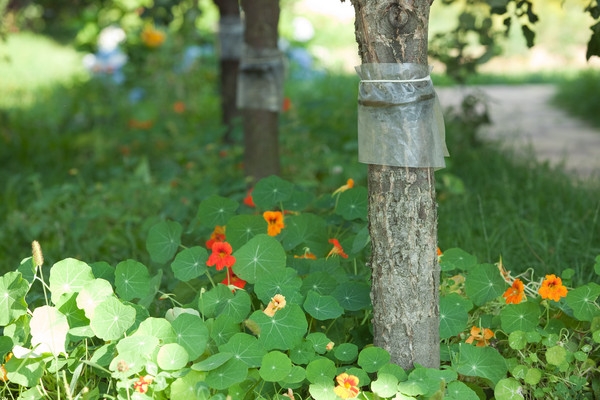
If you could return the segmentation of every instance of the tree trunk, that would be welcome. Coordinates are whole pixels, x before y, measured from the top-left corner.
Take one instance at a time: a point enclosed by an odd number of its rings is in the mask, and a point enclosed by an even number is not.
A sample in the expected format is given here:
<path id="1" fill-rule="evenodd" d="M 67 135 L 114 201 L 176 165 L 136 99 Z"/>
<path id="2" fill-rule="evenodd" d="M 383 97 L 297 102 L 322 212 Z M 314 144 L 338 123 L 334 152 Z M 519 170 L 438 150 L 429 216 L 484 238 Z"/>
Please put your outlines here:
<path id="1" fill-rule="evenodd" d="M 374 344 L 389 350 L 393 362 L 408 370 L 416 363 L 429 367 L 439 368 L 439 313 L 438 308 L 439 268 L 437 260 L 437 216 L 433 168 L 420 168 L 398 167 L 369 164 L 368 169 L 369 201 L 369 225 L 372 248 L 372 288 Z M 430 0 L 352 0 L 356 15 L 355 32 L 362 63 L 415 63 L 427 65 L 428 24 Z"/>
<path id="2" fill-rule="evenodd" d="M 220 69 L 221 99 L 222 121 L 226 129 L 224 140 L 227 143 L 233 143 L 233 132 L 235 121 L 240 115 L 236 102 L 237 84 L 241 54 L 243 37 L 243 28 L 239 4 L 238 0 L 213 0 L 220 12 L 219 34 L 220 56 Z"/>
<path id="3" fill-rule="evenodd" d="M 244 170 L 251 183 L 267 176 L 280 173 L 278 130 L 279 111 L 282 103 L 283 81 L 283 62 L 278 47 L 278 23 L 280 11 L 278 0 L 241 0 L 241 4 L 245 14 L 245 30 L 244 35 L 245 49 L 240 70 L 240 83 L 242 87 L 238 87 L 238 105 L 242 109 L 245 153 L 244 158 Z"/>

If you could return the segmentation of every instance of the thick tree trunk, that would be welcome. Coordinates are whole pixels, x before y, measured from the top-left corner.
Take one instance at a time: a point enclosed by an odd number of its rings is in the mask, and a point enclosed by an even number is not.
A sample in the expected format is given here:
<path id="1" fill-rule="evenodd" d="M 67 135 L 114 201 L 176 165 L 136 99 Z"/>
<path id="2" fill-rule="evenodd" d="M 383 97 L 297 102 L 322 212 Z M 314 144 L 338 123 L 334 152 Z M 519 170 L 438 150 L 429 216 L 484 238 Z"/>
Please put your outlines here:
<path id="1" fill-rule="evenodd" d="M 415 363 L 430 367 L 439 367 L 439 319 L 438 304 L 439 270 L 436 251 L 437 243 L 437 217 L 433 168 L 416 168 L 369 165 L 368 170 L 369 200 L 369 227 L 372 240 L 372 288 L 374 344 L 382 347 L 389 351 L 394 362 L 405 368 L 412 368 Z M 430 0 L 352 0 L 356 14 L 355 31 L 362 63 L 415 63 L 427 65 L 427 42 Z"/>
<path id="2" fill-rule="evenodd" d="M 221 99 L 222 121 L 226 128 L 224 139 L 225 143 L 232 143 L 233 139 L 232 135 L 235 122 L 240 115 L 236 102 L 237 84 L 243 37 L 243 27 L 241 17 L 240 8 L 238 0 L 213 0 L 220 12 L 220 29 L 219 33 L 220 41 L 220 69 Z"/>
<path id="3" fill-rule="evenodd" d="M 283 65 L 278 48 L 278 23 L 280 11 L 278 0 L 241 0 L 241 4 L 245 14 L 245 28 L 244 39 L 246 48 L 240 72 L 240 78 L 247 82 L 254 81 L 260 84 L 253 86 L 251 96 L 245 96 L 244 104 L 239 104 L 242 110 L 245 148 L 244 165 L 246 176 L 253 182 L 267 176 L 280 173 L 278 130 L 279 109 L 281 105 L 281 96 L 277 93 L 282 92 Z M 269 93 L 259 93 L 263 91 Z M 240 97 L 238 92 L 238 102 Z"/>

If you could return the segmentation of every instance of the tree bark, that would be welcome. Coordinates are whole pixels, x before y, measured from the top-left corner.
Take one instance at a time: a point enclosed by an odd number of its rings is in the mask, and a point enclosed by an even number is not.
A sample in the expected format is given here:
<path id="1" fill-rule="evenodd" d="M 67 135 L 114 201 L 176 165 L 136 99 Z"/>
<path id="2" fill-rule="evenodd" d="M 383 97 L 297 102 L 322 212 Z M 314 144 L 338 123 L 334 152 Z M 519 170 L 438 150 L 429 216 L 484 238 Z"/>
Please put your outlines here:
<path id="1" fill-rule="evenodd" d="M 270 175 L 278 175 L 280 171 L 278 132 L 279 110 L 281 103 L 280 96 L 276 96 L 277 111 L 265 104 L 261 104 L 262 100 L 259 98 L 251 104 L 246 104 L 242 106 L 245 151 L 244 158 L 244 167 L 246 176 L 253 182 Z M 269 55 L 278 54 L 278 23 L 280 11 L 278 0 L 241 0 L 241 4 L 245 14 L 245 24 L 244 40 L 246 47 L 246 58 L 249 50 L 258 55 L 265 54 Z M 254 65 L 243 58 L 240 74 L 245 74 L 245 78 L 270 82 L 277 81 L 274 77 L 276 73 L 268 62 L 263 64 L 259 62 Z M 277 91 L 282 90 L 281 86 Z"/>
<path id="2" fill-rule="evenodd" d="M 242 29 L 242 25 L 240 9 L 238 0 L 213 0 L 220 12 L 220 45 L 221 49 L 220 58 L 220 81 L 222 121 L 226 128 L 224 139 L 225 143 L 233 143 L 233 132 L 235 121 L 240 115 L 236 102 L 237 84 L 243 36 L 243 33 L 239 35 L 239 43 L 235 43 L 237 34 L 236 29 Z"/>
<path id="3" fill-rule="evenodd" d="M 369 228 L 371 237 L 372 253 L 371 259 L 374 344 L 390 352 L 393 362 L 409 370 L 416 363 L 428 367 L 438 368 L 440 363 L 438 294 L 439 282 L 439 268 L 437 260 L 437 213 L 435 197 L 435 185 L 433 168 L 419 168 L 397 167 L 370 164 L 368 168 L 369 202 Z M 428 24 L 430 0 L 352 0 L 356 15 L 355 32 L 362 63 L 415 63 L 427 65 Z"/>

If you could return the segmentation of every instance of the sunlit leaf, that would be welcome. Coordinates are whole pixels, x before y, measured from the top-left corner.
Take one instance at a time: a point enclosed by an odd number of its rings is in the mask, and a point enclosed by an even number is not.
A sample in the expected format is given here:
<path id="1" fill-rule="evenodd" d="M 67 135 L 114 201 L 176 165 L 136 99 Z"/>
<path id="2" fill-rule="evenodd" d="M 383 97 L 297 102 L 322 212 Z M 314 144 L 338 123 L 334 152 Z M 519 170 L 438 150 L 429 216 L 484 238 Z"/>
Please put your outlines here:
<path id="1" fill-rule="evenodd" d="M 201 371 L 210 371 L 215 369 L 224 364 L 233 357 L 232 353 L 223 352 L 219 352 L 211 356 L 192 365 L 191 368 L 192 370 Z"/>
<path id="2" fill-rule="evenodd" d="M 49 284 L 53 303 L 57 305 L 60 301 L 60 297 L 64 294 L 78 293 L 86 284 L 94 279 L 91 268 L 87 263 L 71 258 L 67 258 L 54 264 L 50 271 Z"/>
<path id="3" fill-rule="evenodd" d="M 208 258 L 208 251 L 204 248 L 199 246 L 195 246 L 183 250 L 177 254 L 175 258 L 171 264 L 171 268 L 176 278 L 184 282 L 194 279 L 205 273 L 207 269 L 206 262 Z"/>
<path id="4" fill-rule="evenodd" d="M 383 374 L 379 373 L 376 380 L 371 382 L 371 390 L 376 394 L 381 397 L 391 397 L 398 392 L 398 379 L 394 375 L 388 374 Z"/>
<path id="5" fill-rule="evenodd" d="M 236 275 L 249 283 L 256 283 L 260 277 L 267 276 L 275 271 L 284 269 L 286 265 L 286 255 L 280 243 L 274 238 L 265 234 L 261 234 L 254 237 L 247 243 L 239 249 L 233 254 L 236 258 L 236 262 L 233 267 L 233 270 Z"/>
<path id="6" fill-rule="evenodd" d="M 181 243 L 182 226 L 178 222 L 172 221 L 162 221 L 150 228 L 146 242 L 146 248 L 150 255 L 153 261 L 163 264 L 172 259 Z"/>
<path id="7" fill-rule="evenodd" d="M 496 400 L 523 400 L 524 396 L 521 394 L 522 390 L 521 385 L 517 379 L 513 378 L 506 378 L 499 381 L 496 385 L 494 389 L 494 395 Z"/>
<path id="8" fill-rule="evenodd" d="M 131 306 L 122 304 L 117 298 L 109 297 L 97 306 L 93 316 L 90 320 L 90 325 L 96 336 L 106 341 L 119 339 L 124 334 L 127 329 L 133 325 L 136 319 L 136 310 Z"/>
<path id="9" fill-rule="evenodd" d="M 157 363 L 160 368 L 167 371 L 174 371 L 182 369 L 187 364 L 189 360 L 189 356 L 187 352 L 184 347 L 176 343 L 168 343 L 163 345 L 158 352 L 157 359 Z"/>
<path id="10" fill-rule="evenodd" d="M 334 385 L 333 381 L 331 382 L 319 382 L 310 384 L 309 388 L 309 392 L 312 397 L 316 400 L 339 400 L 338 396 L 334 392 Z"/>
<path id="11" fill-rule="evenodd" d="M 190 360 L 194 360 L 204 353 L 209 336 L 207 327 L 204 322 L 200 317 L 186 313 L 182 313 L 171 322 L 176 338 L 176 342 L 185 348 L 189 355 Z"/>
<path id="12" fill-rule="evenodd" d="M 205 378 L 205 374 L 201 372 L 195 371 L 189 371 L 187 374 L 174 380 L 170 387 L 170 397 L 173 399 L 200 400 L 206 397 L 200 397 L 198 391 L 196 387 L 198 382 L 202 382 Z"/>
<path id="13" fill-rule="evenodd" d="M 139 327 L 136 331 L 132 336 L 143 335 L 151 336 L 159 339 L 161 344 L 166 343 L 173 343 L 176 339 L 176 335 L 174 330 L 171 324 L 167 320 L 163 318 L 149 317 L 140 323 Z"/>
<path id="14" fill-rule="evenodd" d="M 225 226 L 228 222 L 229 218 L 233 216 L 239 205 L 236 201 L 228 198 L 216 195 L 213 195 L 201 202 L 198 208 L 197 218 L 202 225 L 213 229 L 216 226 Z"/>
<path id="15" fill-rule="evenodd" d="M 25 301 L 25 295 L 27 294 L 29 287 L 27 280 L 23 279 L 20 273 L 11 271 L 0 277 L 0 326 L 5 326 L 7 325 L 20 316 L 26 314 L 27 310 L 27 305 Z"/>
<path id="16" fill-rule="evenodd" d="M 14 355 L 9 361 L 4 364 L 8 379 L 11 383 L 25 387 L 32 387 L 38 384 L 44 373 L 45 362 L 41 359 L 31 358 L 19 359 Z"/>
<path id="17" fill-rule="evenodd" d="M 88 319 L 92 318 L 95 310 L 98 305 L 107 298 L 113 295 L 113 289 L 110 283 L 103 279 L 94 279 L 84 285 L 82 289 L 76 297 L 77 305 L 80 309 L 84 310 L 85 314 Z"/>
<path id="18" fill-rule="evenodd" d="M 30 323 L 31 331 L 31 343 L 36 352 L 43 353 L 49 352 L 55 356 L 66 353 L 65 347 L 67 334 L 69 330 L 69 325 L 66 317 L 56 308 L 49 306 L 42 306 L 36 308 L 33 313 Z"/>
<path id="19" fill-rule="evenodd" d="M 320 354 L 323 354 L 327 352 L 327 347 L 331 340 L 324 333 L 320 332 L 313 332 L 306 335 L 306 340 L 312 344 L 314 351 Z"/>

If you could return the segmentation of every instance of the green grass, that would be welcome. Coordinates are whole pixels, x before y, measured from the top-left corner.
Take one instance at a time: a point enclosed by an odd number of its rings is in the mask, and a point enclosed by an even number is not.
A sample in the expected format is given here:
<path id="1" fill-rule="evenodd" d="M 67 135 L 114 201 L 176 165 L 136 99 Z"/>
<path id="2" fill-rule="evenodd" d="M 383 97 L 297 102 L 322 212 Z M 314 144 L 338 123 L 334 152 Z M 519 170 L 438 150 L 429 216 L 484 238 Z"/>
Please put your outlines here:
<path id="1" fill-rule="evenodd" d="M 173 47 L 151 55 L 153 61 L 143 68 L 142 78 L 119 87 L 95 80 L 64 81 L 57 85 L 16 88 L 36 100 L 19 107 L 0 105 L 0 158 L 4 162 L 0 174 L 0 214 L 5 216 L 0 231 L 0 273 L 15 268 L 28 253 L 31 241 L 36 238 L 42 244 L 48 264 L 68 256 L 114 263 L 130 257 L 150 264 L 145 247 L 146 230 L 157 220 L 167 218 L 193 223 L 199 201 L 215 193 L 241 201 L 245 194 L 241 145 L 222 145 L 215 59 L 205 59 L 185 75 L 173 72 L 172 63 L 177 50 Z M 600 254 L 600 186 L 575 182 L 561 170 L 521 159 L 475 139 L 474 128 L 455 117 L 446 119 L 448 144 L 452 157 L 447 168 L 438 172 L 439 242 L 441 249 L 460 247 L 476 255 L 482 261 L 495 262 L 502 256 L 506 268 L 518 273 L 532 267 L 541 273 L 557 273 L 571 267 L 580 281 L 589 279 L 596 255 Z M 356 93 L 358 79 L 353 75 L 330 75 L 317 80 L 288 82 L 285 92 L 292 100 L 292 109 L 280 118 L 281 155 L 284 177 L 322 194 L 353 178 L 361 185 L 366 185 L 366 166 L 357 162 L 356 125 Z M 155 125 L 147 130 L 129 128 L 129 120 L 147 116 L 154 117 Z M 146 101 L 132 105 L 128 100 L 129 89 L 140 84 L 146 91 Z M 182 99 L 189 110 L 182 114 L 172 112 L 172 103 Z M 201 242 L 204 238 L 192 237 L 187 242 Z M 17 101 L 9 95 L 5 98 L 8 103 Z M 47 51 L 40 48 L 40 58 Z"/>
<path id="2" fill-rule="evenodd" d="M 575 76 L 560 83 L 557 93 L 554 99 L 555 104 L 564 109 L 573 115 L 582 118 L 595 126 L 600 128 L 600 114 L 597 107 L 600 103 L 600 70 L 589 69 L 582 72 Z"/>

